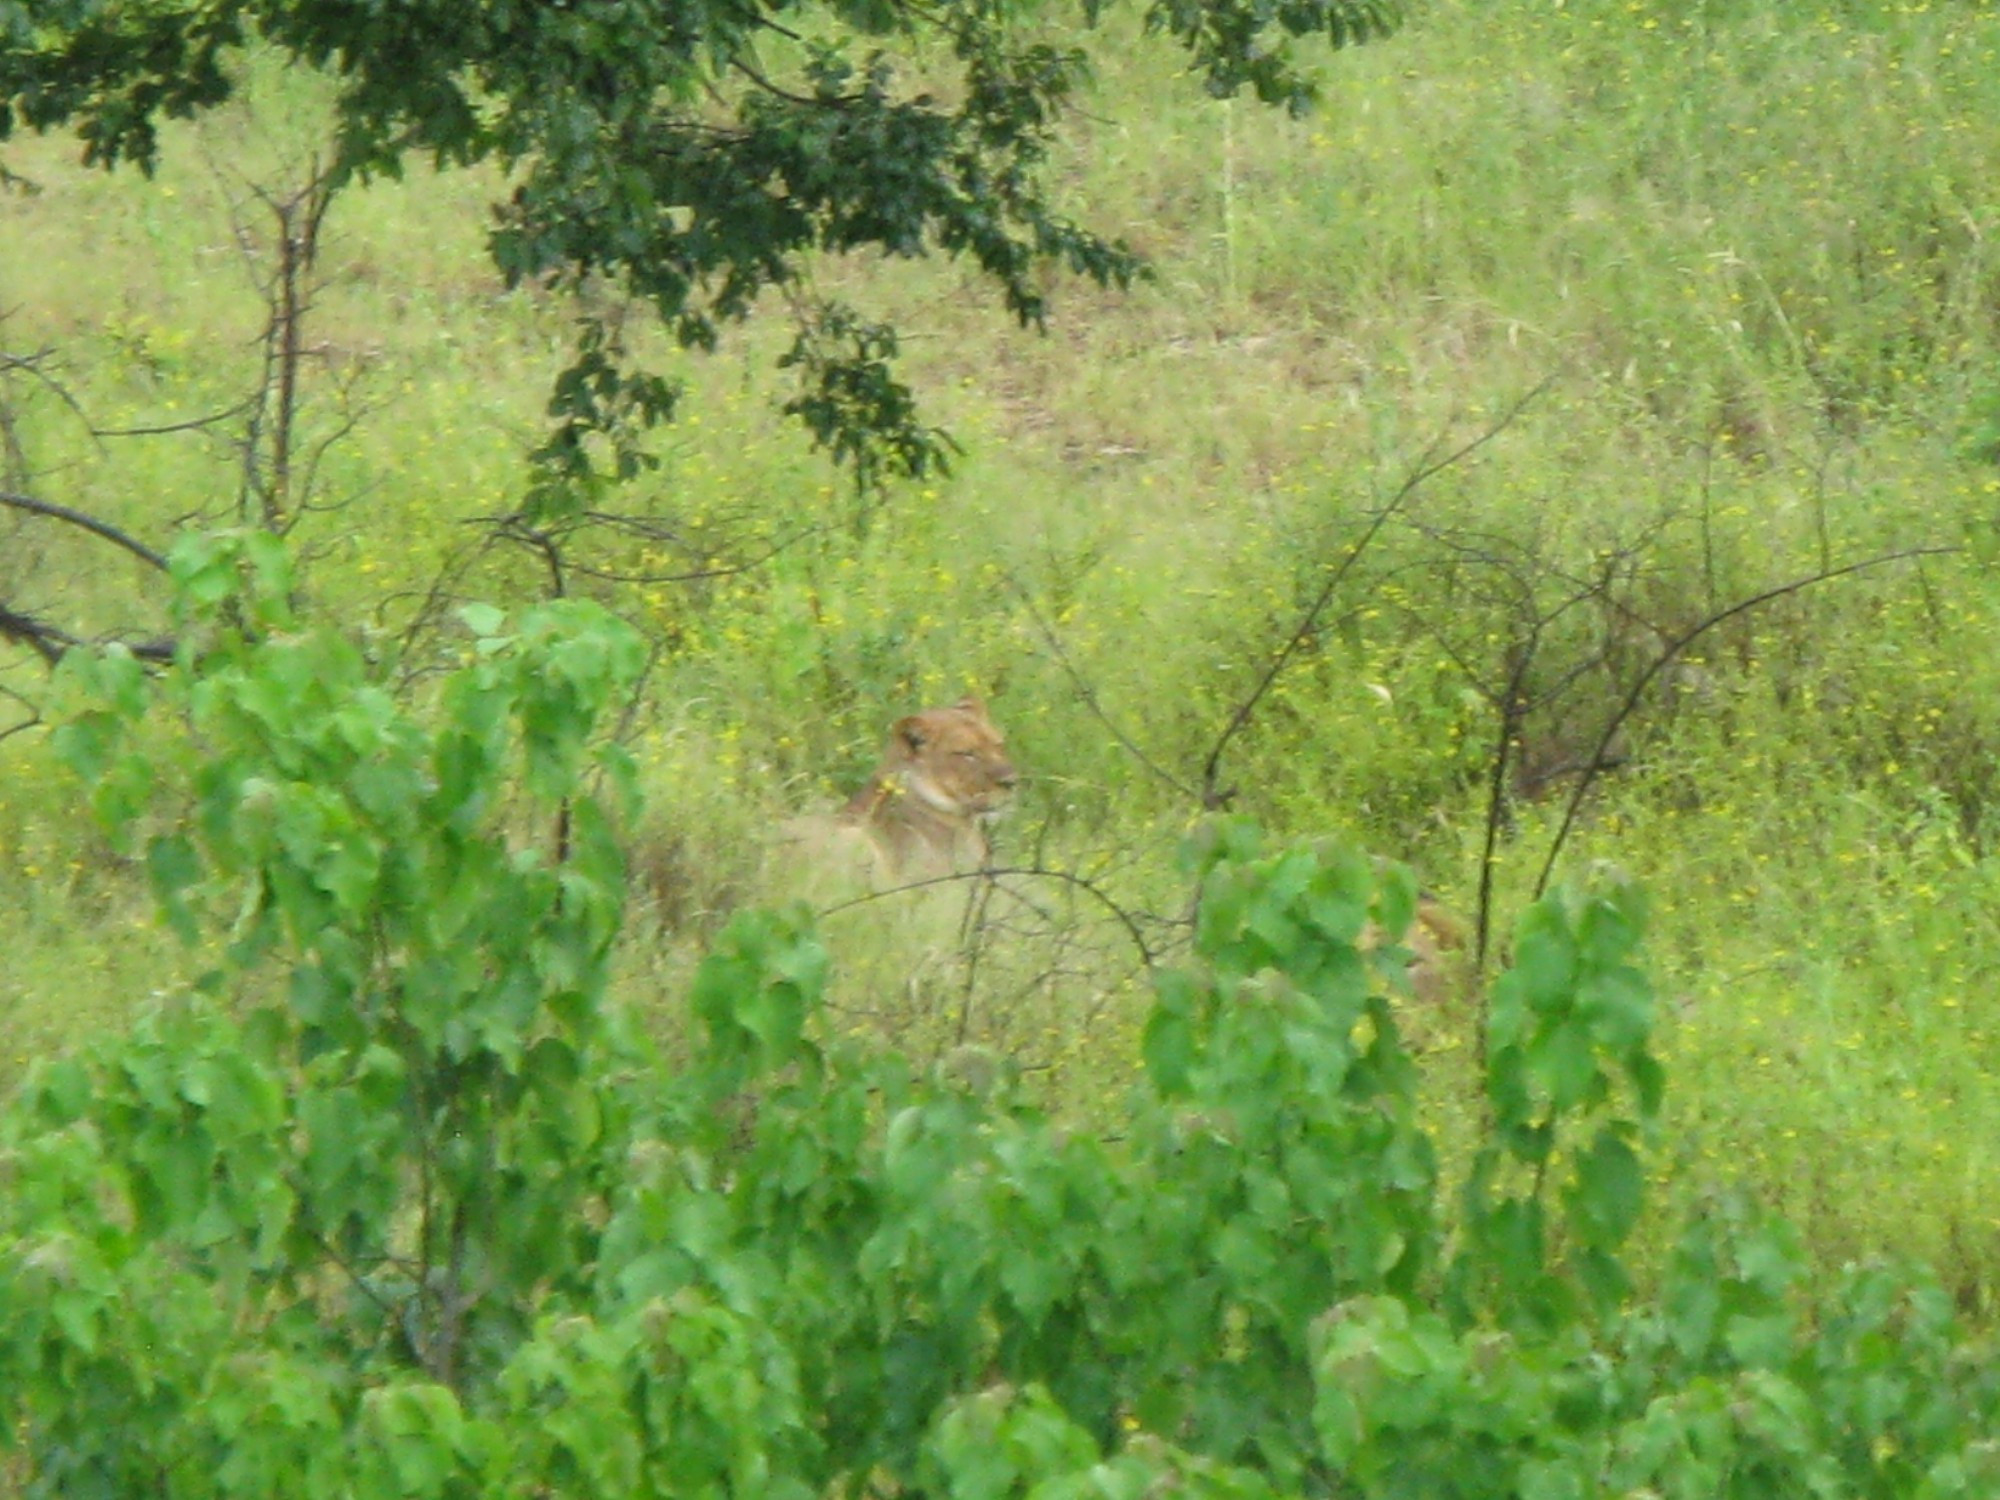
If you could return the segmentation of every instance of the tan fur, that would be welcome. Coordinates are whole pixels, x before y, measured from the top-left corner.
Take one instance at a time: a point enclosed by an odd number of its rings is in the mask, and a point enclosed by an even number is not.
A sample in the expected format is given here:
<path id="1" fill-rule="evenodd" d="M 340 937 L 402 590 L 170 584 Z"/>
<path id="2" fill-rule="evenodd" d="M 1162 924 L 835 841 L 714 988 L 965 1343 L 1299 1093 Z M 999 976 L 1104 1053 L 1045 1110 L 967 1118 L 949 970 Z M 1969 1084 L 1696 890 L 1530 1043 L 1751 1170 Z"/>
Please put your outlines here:
<path id="1" fill-rule="evenodd" d="M 1457 981 L 1458 961 L 1454 956 L 1465 946 L 1467 934 L 1459 919 L 1440 903 L 1427 896 L 1420 896 L 1416 915 L 1403 942 L 1414 954 L 1409 971 L 1413 994 L 1417 1000 L 1427 1005 L 1436 1004 L 1452 993 Z"/>
<path id="2" fill-rule="evenodd" d="M 1453 955 L 1465 946 L 1466 934 L 1463 925 L 1446 907 L 1428 895 L 1421 895 L 1409 930 L 1402 936 L 1402 945 L 1412 954 L 1408 972 L 1412 997 L 1425 1006 L 1435 1005 L 1449 997 L 1454 990 L 1457 965 Z M 1371 921 L 1361 934 L 1360 947 L 1370 951 L 1382 944 L 1382 934 Z"/>
<path id="3" fill-rule="evenodd" d="M 1004 737 L 978 698 L 969 697 L 950 707 L 930 709 L 897 721 L 889 734 L 881 767 L 839 814 L 840 826 L 863 833 L 885 875 L 900 879 L 918 879 L 976 869 L 987 863 L 991 852 L 985 827 L 1009 802 L 1018 776 L 1005 750 Z"/>

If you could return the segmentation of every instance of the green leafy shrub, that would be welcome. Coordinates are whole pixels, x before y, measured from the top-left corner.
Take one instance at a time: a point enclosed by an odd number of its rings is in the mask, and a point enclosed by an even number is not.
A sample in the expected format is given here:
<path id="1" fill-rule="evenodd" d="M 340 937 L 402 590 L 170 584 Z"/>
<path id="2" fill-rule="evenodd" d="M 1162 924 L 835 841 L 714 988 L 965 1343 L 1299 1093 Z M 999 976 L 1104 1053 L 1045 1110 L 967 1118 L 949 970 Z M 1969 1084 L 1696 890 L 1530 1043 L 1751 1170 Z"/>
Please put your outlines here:
<path id="1" fill-rule="evenodd" d="M 263 541 L 207 543 L 180 556 L 191 646 L 158 684 L 118 654 L 74 659 L 68 749 L 114 828 L 141 825 L 164 779 L 144 774 L 147 725 L 174 713 L 199 751 L 193 819 L 148 841 L 148 863 L 168 918 L 192 936 L 220 929 L 225 959 L 200 987 L 84 1057 L 43 1066 L 4 1121 L 0 1215 L 0 1434 L 35 1490 L 84 1495 L 864 1494 L 1144 1496 L 1162 1483 L 1218 1496 L 1947 1495 L 1992 1492 L 1994 1380 L 1926 1281 L 1871 1268 L 1811 1297 L 1784 1227 L 1722 1212 L 1697 1222 L 1644 1299 L 1620 1256 L 1642 1213 L 1641 1157 L 1662 1096 L 1632 890 L 1550 897 L 1528 915 L 1484 1040 L 1486 1136 L 1452 1215 L 1388 997 L 1404 955 L 1368 935 L 1408 926 L 1413 885 L 1331 845 L 1265 850 L 1247 825 L 1218 824 L 1195 841 L 1197 962 L 1161 977 L 1123 1130 L 1103 1139 L 1068 1131 L 1027 1104 L 1000 1060 L 967 1058 L 925 1077 L 894 1056 L 822 1040 L 816 1012 L 828 963 L 802 911 L 739 914 L 693 980 L 691 1055 L 668 1072 L 604 1002 L 622 875 L 598 775 L 620 771 L 593 732 L 640 664 L 634 636 L 591 606 L 467 613 L 478 642 L 423 718 L 395 704 L 344 640 L 289 620 L 282 556 Z"/>

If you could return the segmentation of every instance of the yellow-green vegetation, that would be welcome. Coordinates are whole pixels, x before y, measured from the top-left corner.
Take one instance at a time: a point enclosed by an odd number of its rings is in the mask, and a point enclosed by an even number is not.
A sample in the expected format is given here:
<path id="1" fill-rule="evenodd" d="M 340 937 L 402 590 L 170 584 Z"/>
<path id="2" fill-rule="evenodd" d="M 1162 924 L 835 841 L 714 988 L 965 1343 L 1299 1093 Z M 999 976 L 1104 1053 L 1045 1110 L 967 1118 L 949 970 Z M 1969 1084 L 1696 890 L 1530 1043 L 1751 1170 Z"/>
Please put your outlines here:
<path id="1" fill-rule="evenodd" d="M 1507 685 L 1521 667 L 1520 764 L 1558 772 L 1591 745 L 1647 664 L 1711 620 L 1642 695 L 1560 849 L 1558 873 L 1612 860 L 1651 892 L 1650 963 L 1666 1005 L 1665 1185 L 1690 1202 L 1731 1183 L 1790 1216 L 1822 1265 L 1893 1251 L 1927 1258 L 1966 1307 L 1987 1316 L 2000 1272 L 2000 921 L 2000 668 L 1993 569 L 2000 489 L 2000 22 L 1989 6 L 1844 0 L 1486 4 L 1433 0 L 1394 38 L 1329 60 L 1321 111 L 1300 119 L 1204 97 L 1167 50 L 1133 34 L 1102 50 L 1088 116 L 1065 130 L 1061 178 L 1081 217 L 1149 255 L 1156 278 L 1124 295 L 1055 282 L 1049 335 L 1017 331 L 969 274 L 945 262 L 829 261 L 816 276 L 906 333 L 905 373 L 965 451 L 953 473 L 863 499 L 776 414 L 778 319 L 754 319 L 711 357 L 661 353 L 691 384 L 659 468 L 605 503 L 670 520 L 674 539 L 619 538 L 595 561 L 647 580 L 566 579 L 639 627 L 656 651 L 624 732 L 647 794 L 622 992 L 660 1012 L 726 913 L 788 889 L 768 854 L 770 829 L 857 786 L 895 716 L 975 690 L 988 697 L 1026 779 L 1000 857 L 1088 878 L 1169 949 L 1187 897 L 1174 863 L 1212 747 L 1353 549 L 1329 601 L 1224 756 L 1218 785 L 1278 836 L 1341 832 L 1414 866 L 1458 910 L 1475 911 Z M 481 253 L 492 174 L 419 171 L 342 192 L 329 212 L 306 333 L 301 430 L 323 501 L 293 531 L 304 596 L 421 681 L 465 649 L 437 605 L 541 597 L 545 566 L 476 525 L 516 502 L 575 306 L 502 284 Z M 0 348 L 49 357 L 0 389 L 37 490 L 160 545 L 187 524 L 235 519 L 240 416 L 194 430 L 115 437 L 230 412 L 257 381 L 272 195 L 300 180 L 318 96 L 273 69 L 244 104 L 175 131 L 154 179 L 84 171 L 66 139 L 10 142 L 0 220 Z M 1114 1092 L 1135 1066 L 1134 945 L 1099 902 L 1058 879 L 1022 879 L 967 977 L 956 919 L 854 908 L 826 924 L 858 975 L 835 987 L 836 1014 L 944 1049 L 971 1035 L 1044 1070 L 1064 1108 Z M 114 1026 L 190 964 L 140 920 L 147 898 L 86 825 L 39 729 L 0 739 L 0 1068 Z M 0 536 L 0 584 L 83 633 L 166 626 L 160 584 L 88 537 L 10 520 Z M 1492 877 L 1498 931 L 1528 904 L 1578 778 L 1559 774 L 1510 798 Z M 48 702 L 46 674 L 24 654 L 0 678 L 21 718 Z M 1473 1047 L 1472 1002 L 1428 1031 L 1445 1058 Z M 1420 468 L 1477 441 L 1413 489 Z"/>

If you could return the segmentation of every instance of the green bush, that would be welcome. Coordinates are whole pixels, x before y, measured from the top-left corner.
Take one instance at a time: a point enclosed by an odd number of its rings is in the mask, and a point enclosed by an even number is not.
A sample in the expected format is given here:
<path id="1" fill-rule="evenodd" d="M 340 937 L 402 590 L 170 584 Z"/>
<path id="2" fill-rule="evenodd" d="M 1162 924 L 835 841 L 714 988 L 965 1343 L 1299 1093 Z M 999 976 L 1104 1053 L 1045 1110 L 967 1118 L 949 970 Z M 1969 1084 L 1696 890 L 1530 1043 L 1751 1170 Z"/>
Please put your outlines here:
<path id="1" fill-rule="evenodd" d="M 1197 961 L 1161 977 L 1122 1131 L 1100 1138 L 1067 1132 L 1029 1106 L 997 1059 L 917 1074 L 895 1056 L 818 1039 L 825 957 L 802 912 L 744 912 L 721 935 L 689 995 L 699 1037 L 684 1068 L 666 1071 L 603 998 L 623 879 L 613 835 L 620 767 L 593 730 L 640 665 L 636 637 L 593 607 L 467 613 L 478 640 L 425 719 L 395 705 L 345 641 L 289 620 L 282 556 L 264 542 L 189 547 L 178 560 L 191 645 L 157 685 L 120 654 L 73 658 L 67 747 L 111 826 L 128 834 L 173 787 L 145 756 L 165 714 L 199 750 L 189 834 L 155 834 L 146 855 L 166 915 L 192 939 L 219 927 L 225 957 L 198 987 L 83 1057 L 41 1067 L 5 1120 L 0 1218 L 0 1432 L 31 1490 L 80 1495 L 952 1494 L 1141 1496 L 1163 1482 L 1218 1496 L 1946 1495 L 1988 1493 L 2000 1472 L 1994 1380 L 1927 1281 L 1871 1267 L 1824 1292 L 1805 1289 L 1789 1232 L 1736 1210 L 1702 1217 L 1642 1299 L 1620 1256 L 1642 1215 L 1642 1155 L 1662 1097 L 1631 889 L 1550 897 L 1528 914 L 1484 1036 L 1486 1134 L 1451 1213 L 1389 1000 L 1400 954 L 1357 947 L 1369 922 L 1400 932 L 1416 901 L 1410 881 L 1333 846 L 1264 850 L 1247 825 L 1216 825 L 1195 840 Z"/>

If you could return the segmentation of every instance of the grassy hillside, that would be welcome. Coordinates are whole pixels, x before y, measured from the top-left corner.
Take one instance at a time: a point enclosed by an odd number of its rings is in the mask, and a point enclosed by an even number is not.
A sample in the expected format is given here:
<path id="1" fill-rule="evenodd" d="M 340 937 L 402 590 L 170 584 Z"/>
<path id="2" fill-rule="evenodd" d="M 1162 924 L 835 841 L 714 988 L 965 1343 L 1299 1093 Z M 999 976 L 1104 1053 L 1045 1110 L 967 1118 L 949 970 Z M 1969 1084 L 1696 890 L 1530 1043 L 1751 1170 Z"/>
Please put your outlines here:
<path id="1" fill-rule="evenodd" d="M 761 831 L 860 782 L 892 717 L 973 689 L 989 696 L 1028 781 L 1001 853 L 1089 879 L 1167 950 L 1183 900 L 1171 858 L 1217 738 L 1331 580 L 1328 604 L 1221 760 L 1235 806 L 1284 836 L 1339 831 L 1404 860 L 1459 910 L 1475 909 L 1502 727 L 1520 741 L 1492 876 L 1501 926 L 1534 887 L 1564 824 L 1576 763 L 1673 641 L 1693 638 L 1643 692 L 1559 851 L 1558 874 L 1614 860 L 1654 892 L 1653 962 L 1669 997 L 1671 1183 L 1692 1197 L 1736 1181 L 1796 1217 L 1819 1258 L 1921 1254 L 1982 1312 L 2000 1275 L 1991 1204 L 2000 1185 L 2000 985 L 1996 519 L 2000 496 L 2000 22 L 1987 7 L 1854 1 L 1498 5 L 1432 0 L 1398 39 L 1328 60 L 1325 109 L 1302 121 L 1204 97 L 1161 48 L 1114 26 L 1059 170 L 1081 215 L 1149 253 L 1157 277 L 1124 297 L 1059 283 L 1047 338 L 1017 332 L 969 274 L 947 263 L 826 263 L 818 277 L 907 331 L 907 371 L 965 453 L 953 476 L 867 506 L 777 417 L 776 316 L 683 370 L 691 396 L 659 469 L 619 503 L 671 522 L 688 547 L 607 543 L 604 564 L 700 581 L 583 584 L 649 630 L 660 653 L 627 729 L 648 783 L 629 993 L 658 1012 L 719 912 L 781 891 Z M 163 435 L 107 436 L 231 412 L 257 379 L 270 193 L 296 182 L 315 138 L 311 81 L 261 73 L 249 103 L 175 133 L 156 181 L 83 173 L 65 140 L 11 144 L 4 162 L 38 190 L 0 202 L 0 348 L 49 358 L 0 385 L 35 490 L 153 540 L 236 516 L 241 416 Z M 441 598 L 532 598 L 547 584 L 534 556 L 481 540 L 516 496 L 572 315 L 562 302 L 503 288 L 480 254 L 491 177 L 413 173 L 335 202 L 309 321 L 303 426 L 325 504 L 297 528 L 310 594 L 412 673 L 458 647 L 433 608 Z M 1078 886 L 1029 880 L 967 977 L 952 914 L 843 911 L 828 926 L 854 965 L 846 1014 L 930 1047 L 977 1035 L 1048 1071 L 1059 1100 L 1099 1096 L 1130 1068 L 1136 954 L 1116 920 Z M 124 1015 L 180 968 L 127 874 L 85 830 L 39 731 L 0 739 L 0 1072 Z M 92 630 L 159 624 L 153 581 L 76 535 L 6 521 L 0 576 L 14 596 Z M 1447 1081 L 1470 1051 L 1470 1008 L 1416 1018 Z M 48 695 L 35 661 L 0 665 L 25 714 Z"/>

